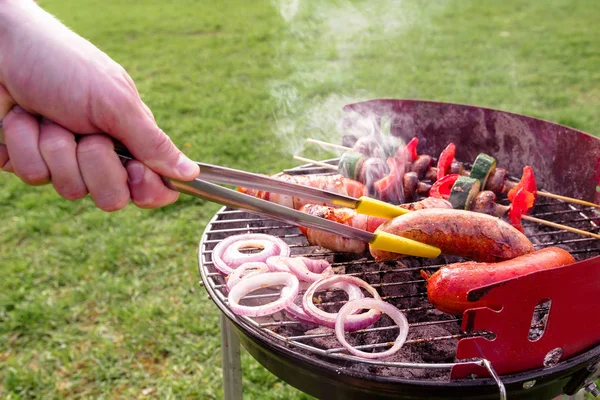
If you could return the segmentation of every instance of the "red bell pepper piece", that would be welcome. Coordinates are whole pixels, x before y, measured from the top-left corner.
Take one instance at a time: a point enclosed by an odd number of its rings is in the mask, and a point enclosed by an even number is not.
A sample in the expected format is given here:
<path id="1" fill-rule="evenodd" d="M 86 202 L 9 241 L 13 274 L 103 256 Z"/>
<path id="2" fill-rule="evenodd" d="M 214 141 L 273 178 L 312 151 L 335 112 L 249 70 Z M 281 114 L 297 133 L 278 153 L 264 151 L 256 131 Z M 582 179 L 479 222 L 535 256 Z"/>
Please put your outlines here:
<path id="1" fill-rule="evenodd" d="M 524 188 L 528 192 L 532 194 L 535 202 L 537 195 L 537 187 L 535 178 L 533 170 L 530 166 L 525 166 L 523 169 L 523 173 L 520 182 L 515 186 L 508 192 L 507 196 L 510 202 L 513 202 L 517 192 L 520 188 Z"/>
<path id="2" fill-rule="evenodd" d="M 448 200 L 452 187 L 459 177 L 459 174 L 449 174 L 451 175 L 446 175 L 436 181 L 431 187 L 429 192 L 429 196 L 432 197 Z"/>
<path id="3" fill-rule="evenodd" d="M 414 137 L 409 142 L 406 146 L 405 149 L 406 152 L 409 156 L 409 161 L 414 162 L 418 156 L 417 151 L 418 142 L 418 138 Z"/>
<path id="4" fill-rule="evenodd" d="M 450 143 L 442 152 L 438 160 L 437 169 L 437 180 L 441 179 L 441 178 L 449 173 L 451 166 L 453 160 L 454 160 L 456 149 L 455 143 Z"/>
<path id="5" fill-rule="evenodd" d="M 512 225 L 520 231 L 523 232 L 523 227 L 522 229 L 521 222 L 522 216 L 528 213 L 533 207 L 535 203 L 535 198 L 534 194 L 528 191 L 524 187 L 520 187 L 513 195 L 513 200 L 509 212 L 509 219 Z"/>
<path id="6" fill-rule="evenodd" d="M 389 174 L 383 178 L 375 182 L 374 186 L 378 199 L 384 201 L 394 203 L 400 203 L 404 202 L 404 195 L 402 183 L 402 176 L 404 175 L 399 173 L 399 168 L 403 168 L 392 158 L 387 158 L 387 164 L 390 170 Z"/>
<path id="7" fill-rule="evenodd" d="M 407 162 L 411 162 L 415 161 L 418 156 L 417 151 L 418 142 L 418 138 L 414 137 L 416 138 L 411 139 L 406 146 L 401 146 L 397 148 L 396 152 L 394 157 L 397 163 L 405 164 Z"/>

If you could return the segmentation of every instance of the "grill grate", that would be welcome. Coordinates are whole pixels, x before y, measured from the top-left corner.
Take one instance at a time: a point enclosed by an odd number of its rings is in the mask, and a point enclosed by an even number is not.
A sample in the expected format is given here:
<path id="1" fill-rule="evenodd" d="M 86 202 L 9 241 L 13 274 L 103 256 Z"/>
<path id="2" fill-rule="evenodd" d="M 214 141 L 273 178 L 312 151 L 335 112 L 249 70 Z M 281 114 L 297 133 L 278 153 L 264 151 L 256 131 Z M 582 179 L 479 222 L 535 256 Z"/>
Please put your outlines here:
<path id="1" fill-rule="evenodd" d="M 394 262 L 379 263 L 367 256 L 333 252 L 310 245 L 296 227 L 243 211 L 225 208 L 217 213 L 206 229 L 201 243 L 200 256 L 204 284 L 212 289 L 213 299 L 224 312 L 258 335 L 286 346 L 292 350 L 323 358 L 336 365 L 383 375 L 408 378 L 449 379 L 449 369 L 456 364 L 456 347 L 460 339 L 477 335 L 492 338 L 491 332 L 479 332 L 475 335 L 468 335 L 460 329 L 461 319 L 439 312 L 427 300 L 425 281 L 418 272 L 423 269 L 433 272 L 442 265 L 465 260 L 459 257 L 445 256 L 432 260 L 410 257 Z M 317 257 L 328 259 L 336 272 L 356 276 L 368 282 L 379 291 L 382 298 L 402 310 L 410 323 L 409 336 L 402 350 L 384 361 L 359 359 L 348 354 L 338 343 L 332 329 L 312 327 L 294 320 L 282 312 L 267 317 L 255 318 L 234 316 L 229 309 L 224 277 L 214 269 L 211 259 L 212 250 L 216 244 L 228 236 L 242 233 L 267 233 L 279 237 L 289 244 L 293 256 Z M 600 255 L 600 247 L 597 240 L 543 226 L 523 220 L 524 230 L 536 249 L 557 245 L 569 250 L 578 261 Z M 538 201 L 531 215 L 592 232 L 600 232 L 600 215 L 592 207 L 580 207 L 557 200 L 543 198 Z M 397 328 L 386 315 L 375 326 L 347 334 L 348 340 L 362 350 L 375 349 L 386 350 L 397 333 Z M 344 304 L 345 298 L 339 291 L 319 292 L 320 306 L 329 311 L 336 311 Z M 279 294 L 263 291 L 247 296 L 244 301 L 256 304 L 272 301 Z M 326 173 L 326 170 L 305 166 L 284 172 L 295 174 Z M 429 370 L 424 376 L 423 370 Z"/>

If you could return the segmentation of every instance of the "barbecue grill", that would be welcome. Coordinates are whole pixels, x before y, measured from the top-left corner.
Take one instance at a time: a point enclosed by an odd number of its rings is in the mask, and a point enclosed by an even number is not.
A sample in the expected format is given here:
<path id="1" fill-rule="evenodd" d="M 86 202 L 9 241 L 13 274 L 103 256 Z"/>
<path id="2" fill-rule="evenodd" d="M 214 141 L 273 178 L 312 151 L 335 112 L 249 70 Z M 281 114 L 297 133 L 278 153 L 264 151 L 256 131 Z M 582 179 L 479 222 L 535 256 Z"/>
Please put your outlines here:
<path id="1" fill-rule="evenodd" d="M 550 246 L 560 246 L 570 251 L 579 263 L 572 265 L 573 277 L 561 269 L 528 275 L 525 279 L 511 280 L 501 287 L 488 288 L 480 295 L 493 296 L 508 290 L 502 312 L 492 316 L 487 309 L 471 310 L 461 319 L 436 311 L 427 301 L 425 281 L 418 275 L 421 269 L 433 272 L 442 265 L 463 260 L 457 257 L 442 256 L 433 260 L 408 257 L 396 262 L 378 263 L 369 256 L 333 252 L 311 246 L 296 227 L 240 210 L 222 208 L 210 222 L 199 244 L 199 267 L 203 285 L 221 312 L 224 386 L 226 399 L 241 398 L 241 373 L 239 357 L 239 342 L 267 369 L 291 385 L 318 398 L 444 399 L 449 398 L 472 399 L 551 399 L 563 393 L 571 395 L 584 387 L 596 396 L 600 395 L 592 380 L 600 362 L 600 323 L 597 317 L 600 304 L 600 243 L 594 239 L 524 221 L 525 232 L 537 249 Z M 243 233 L 267 233 L 281 238 L 289 244 L 293 255 L 324 258 L 331 262 L 336 272 L 357 276 L 376 287 L 383 299 L 403 310 L 410 323 L 409 337 L 400 353 L 382 360 L 364 360 L 350 355 L 338 344 L 332 329 L 314 327 L 298 322 L 283 312 L 260 318 L 239 317 L 229 309 L 224 277 L 212 266 L 211 252 L 215 245 L 228 236 Z M 346 106 L 345 127 L 351 131 L 358 129 L 357 118 L 391 119 L 391 134 L 405 139 L 419 137 L 419 153 L 438 154 L 451 141 L 457 145 L 457 160 L 473 160 L 481 151 L 493 155 L 501 166 L 514 173 L 529 165 L 535 170 L 539 188 L 552 192 L 599 203 L 600 197 L 600 140 L 577 130 L 538 119 L 485 108 L 434 102 L 398 100 L 373 100 Z M 600 233 L 600 215 L 596 209 L 538 197 L 533 216 L 596 233 Z M 387 348 L 397 331 L 388 319 L 382 318 L 376 325 L 346 336 L 361 349 Z M 337 291 L 319 293 L 321 306 L 331 311 L 339 309 L 345 300 Z M 278 294 L 266 291 L 247 296 L 246 301 L 257 304 L 272 301 Z M 332 173 L 326 169 L 306 165 L 283 172 L 293 174 Z M 527 338 L 520 338 L 512 332 L 525 322 Z M 526 307 L 528 301 L 534 301 L 525 318 L 513 309 Z"/>

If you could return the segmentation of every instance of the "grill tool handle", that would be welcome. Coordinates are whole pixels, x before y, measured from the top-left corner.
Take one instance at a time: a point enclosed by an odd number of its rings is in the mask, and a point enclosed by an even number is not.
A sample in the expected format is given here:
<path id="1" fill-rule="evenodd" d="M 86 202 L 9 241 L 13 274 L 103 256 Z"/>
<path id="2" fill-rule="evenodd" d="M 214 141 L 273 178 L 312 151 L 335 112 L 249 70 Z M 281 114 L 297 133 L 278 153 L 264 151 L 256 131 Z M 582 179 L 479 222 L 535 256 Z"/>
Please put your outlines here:
<path id="1" fill-rule="evenodd" d="M 314 216 L 217 185 L 198 178 L 191 181 L 180 181 L 162 176 L 163 182 L 171 189 L 229 207 L 246 209 L 258 214 L 297 226 L 321 230 L 352 239 L 356 239 L 369 243 L 375 248 L 407 255 L 431 258 L 439 256 L 441 252 L 438 248 L 412 240 L 382 232 L 376 234 Z M 226 184 L 243 184 L 250 187 L 257 186 L 262 189 L 266 185 L 272 185 L 273 191 L 296 196 L 301 192 L 304 197 L 307 192 L 313 196 L 308 198 L 323 200 L 323 192 L 334 203 L 350 206 L 353 201 L 356 207 L 360 207 L 362 201 L 363 207 L 375 207 L 377 200 L 371 199 L 365 201 L 318 190 L 313 188 L 296 185 L 259 175 L 203 163 L 198 163 L 201 169 L 200 176 L 215 182 Z M 135 158 L 122 143 L 115 142 L 115 150 L 119 157 L 124 163 Z M 0 144 L 3 144 L 2 126 L 0 120 Z M 393 207 L 384 202 L 380 203 Z"/>

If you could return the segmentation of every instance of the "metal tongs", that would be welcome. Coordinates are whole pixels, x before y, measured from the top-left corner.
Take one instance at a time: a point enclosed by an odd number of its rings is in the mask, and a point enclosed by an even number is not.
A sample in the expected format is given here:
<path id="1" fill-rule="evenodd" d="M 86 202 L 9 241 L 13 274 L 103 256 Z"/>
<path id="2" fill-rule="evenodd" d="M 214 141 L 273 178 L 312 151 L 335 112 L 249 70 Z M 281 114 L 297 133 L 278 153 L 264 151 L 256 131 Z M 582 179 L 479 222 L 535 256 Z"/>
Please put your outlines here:
<path id="1" fill-rule="evenodd" d="M 439 248 L 413 240 L 384 232 L 373 233 L 308 214 L 218 185 L 223 184 L 255 189 L 352 208 L 362 214 L 390 218 L 404 214 L 411 211 L 381 201 L 364 196 L 358 199 L 315 188 L 283 181 L 266 176 L 209 164 L 197 162 L 201 172 L 197 178 L 191 181 L 183 181 L 162 177 L 166 185 L 174 190 L 233 208 L 243 209 L 297 226 L 321 230 L 347 238 L 360 240 L 368 243 L 375 248 L 401 254 L 431 258 L 439 256 L 441 252 Z M 135 159 L 122 144 L 115 142 L 115 150 L 123 162 Z M 0 144 L 3 144 L 2 126 L 0 121 Z"/>

